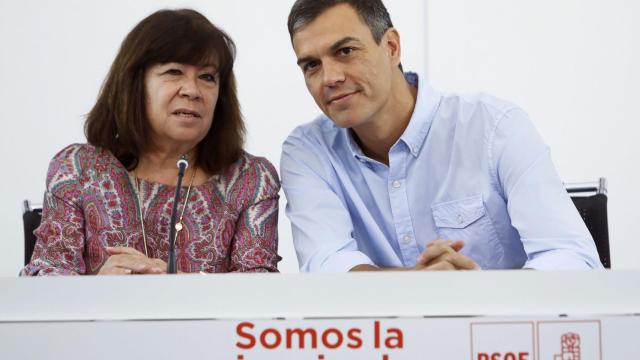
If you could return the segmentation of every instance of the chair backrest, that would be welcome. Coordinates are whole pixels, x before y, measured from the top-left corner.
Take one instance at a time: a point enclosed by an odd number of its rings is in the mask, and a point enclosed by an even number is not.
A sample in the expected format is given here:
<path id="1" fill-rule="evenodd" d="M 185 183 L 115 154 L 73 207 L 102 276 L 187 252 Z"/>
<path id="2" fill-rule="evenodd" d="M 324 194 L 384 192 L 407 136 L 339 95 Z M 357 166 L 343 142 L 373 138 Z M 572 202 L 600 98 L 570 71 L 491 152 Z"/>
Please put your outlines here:
<path id="1" fill-rule="evenodd" d="M 600 178 L 597 183 L 578 183 L 564 184 L 574 203 L 591 234 L 594 240 L 601 262 L 606 269 L 611 267 L 608 227 L 606 184 L 606 178 Z M 25 265 L 30 261 L 36 241 L 36 237 L 33 232 L 40 224 L 42 216 L 42 209 L 38 206 L 34 206 L 26 199 L 24 203 L 23 223 L 24 229 L 24 261 Z"/>
<path id="2" fill-rule="evenodd" d="M 605 178 L 600 178 L 597 183 L 564 184 L 588 229 L 593 237 L 601 262 L 606 269 L 611 267 L 608 227 L 607 204 L 607 191 Z"/>
<path id="3" fill-rule="evenodd" d="M 24 265 L 28 264 L 31 258 L 34 248 L 36 241 L 36 236 L 34 235 L 34 231 L 39 225 L 41 221 L 42 215 L 42 211 L 41 207 L 35 207 L 27 200 L 25 200 L 24 203 L 23 219 L 24 235 Z"/>

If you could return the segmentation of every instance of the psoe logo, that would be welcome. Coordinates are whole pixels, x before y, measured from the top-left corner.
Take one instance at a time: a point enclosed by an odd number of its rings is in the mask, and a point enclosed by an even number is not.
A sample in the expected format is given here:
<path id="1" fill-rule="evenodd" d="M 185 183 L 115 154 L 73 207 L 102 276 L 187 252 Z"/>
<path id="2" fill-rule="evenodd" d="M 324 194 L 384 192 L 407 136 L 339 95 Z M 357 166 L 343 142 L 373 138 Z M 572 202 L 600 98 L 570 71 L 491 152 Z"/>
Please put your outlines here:
<path id="1" fill-rule="evenodd" d="M 602 360 L 601 343 L 601 334 L 600 321 L 596 320 L 557 320 L 555 321 L 541 321 L 537 323 L 538 351 L 540 360 Z"/>
<path id="2" fill-rule="evenodd" d="M 471 360 L 535 360 L 534 345 L 534 323 L 529 321 L 506 321 L 504 322 L 475 322 L 471 323 Z"/>
<path id="3" fill-rule="evenodd" d="M 561 351 L 559 354 L 555 354 L 553 360 L 581 360 L 580 341 L 580 335 L 576 333 L 569 332 L 561 335 L 560 343 Z"/>

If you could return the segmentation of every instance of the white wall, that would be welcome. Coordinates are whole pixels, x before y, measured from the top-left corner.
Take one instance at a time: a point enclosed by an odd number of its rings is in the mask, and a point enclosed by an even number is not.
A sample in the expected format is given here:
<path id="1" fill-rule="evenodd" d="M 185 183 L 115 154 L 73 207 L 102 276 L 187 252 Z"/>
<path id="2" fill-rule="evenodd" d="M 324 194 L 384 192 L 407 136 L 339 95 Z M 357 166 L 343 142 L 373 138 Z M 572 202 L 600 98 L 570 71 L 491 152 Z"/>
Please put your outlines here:
<path id="1" fill-rule="evenodd" d="M 293 0 L 262 1 L 256 0 L 200 0 L 194 1 L 120 0 L 100 1 L 68 0 L 46 1 L 23 0 L 17 1 L 1 0 L 0 8 L 0 120 L 4 130 L 0 132 L 0 153 L 5 158 L 0 186 L 0 276 L 15 276 L 22 266 L 23 252 L 23 237 L 20 202 L 25 199 L 41 202 L 48 162 L 57 151 L 69 143 L 84 141 L 82 129 L 85 114 L 91 109 L 101 84 L 123 38 L 139 20 L 160 8 L 192 7 L 200 11 L 230 34 L 238 46 L 238 56 L 236 70 L 240 97 L 249 133 L 247 148 L 252 153 L 265 156 L 278 166 L 282 140 L 296 125 L 309 121 L 319 112 L 307 92 L 301 74 L 297 68 L 286 28 L 286 18 Z M 425 14 L 423 1 L 386 0 L 396 26 L 403 36 L 403 63 L 406 69 L 423 70 L 425 47 L 424 22 Z M 284 196 L 282 196 L 280 223 L 280 253 L 285 259 L 279 264 L 282 272 L 297 272 L 297 262 L 292 246 L 289 223 L 284 215 Z"/>
<path id="2" fill-rule="evenodd" d="M 587 0 L 575 1 L 527 0 L 429 0 L 425 12 L 424 0 L 385 0 L 396 26 L 402 35 L 404 68 L 427 72 L 431 82 L 440 89 L 454 91 L 486 91 L 515 102 L 527 110 L 550 146 L 559 172 L 566 181 L 583 181 L 605 176 L 609 179 L 610 236 L 614 268 L 640 268 L 640 244 L 636 222 L 640 214 L 640 199 L 635 184 L 640 177 L 636 159 L 640 153 L 640 143 L 634 140 L 639 128 L 640 110 L 633 102 L 639 100 L 640 24 L 636 20 L 640 12 L 640 3 L 630 0 Z M 20 203 L 25 198 L 41 202 L 47 165 L 53 154 L 68 143 L 85 141 L 82 131 L 83 115 L 89 111 L 122 39 L 138 21 L 158 8 L 193 7 L 229 32 L 240 49 L 236 70 L 239 92 L 249 132 L 247 150 L 265 156 L 278 166 L 281 143 L 293 126 L 308 121 L 318 113 L 297 68 L 284 23 L 293 0 L 261 1 L 257 0 L 137 1 L 3 0 L 0 4 L 0 118 L 4 131 L 0 132 L 0 152 L 5 158 L 0 186 L 0 276 L 14 276 L 22 265 L 23 240 Z M 288 222 L 284 214 L 284 196 L 281 202 L 280 235 L 281 271 L 298 271 Z"/>
<path id="3" fill-rule="evenodd" d="M 526 0 L 428 0 L 427 12 L 428 73 L 432 83 L 440 89 L 452 91 L 485 91 L 516 102 L 528 112 L 552 150 L 552 155 L 561 177 L 568 182 L 590 181 L 604 175 L 609 181 L 609 222 L 611 253 L 613 268 L 640 268 L 640 196 L 639 143 L 637 136 L 640 129 L 640 89 L 640 2 L 632 0 L 582 0 L 578 1 Z"/>

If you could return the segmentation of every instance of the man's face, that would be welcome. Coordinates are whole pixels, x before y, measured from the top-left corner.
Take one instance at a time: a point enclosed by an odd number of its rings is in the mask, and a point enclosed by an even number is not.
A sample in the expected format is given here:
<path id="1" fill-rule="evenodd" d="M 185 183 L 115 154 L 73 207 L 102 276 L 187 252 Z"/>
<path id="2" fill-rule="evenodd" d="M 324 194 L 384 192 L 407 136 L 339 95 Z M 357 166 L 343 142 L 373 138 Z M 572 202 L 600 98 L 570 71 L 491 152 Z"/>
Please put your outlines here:
<path id="1" fill-rule="evenodd" d="M 398 54 L 394 58 L 392 48 L 388 45 L 387 32 L 378 46 L 374 40 L 370 30 L 350 5 L 341 3 L 320 14 L 315 20 L 305 25 L 293 34 L 293 46 L 308 89 L 321 110 L 340 127 L 354 128 L 374 122 L 376 114 L 390 106 L 392 71 L 398 71 Z"/>

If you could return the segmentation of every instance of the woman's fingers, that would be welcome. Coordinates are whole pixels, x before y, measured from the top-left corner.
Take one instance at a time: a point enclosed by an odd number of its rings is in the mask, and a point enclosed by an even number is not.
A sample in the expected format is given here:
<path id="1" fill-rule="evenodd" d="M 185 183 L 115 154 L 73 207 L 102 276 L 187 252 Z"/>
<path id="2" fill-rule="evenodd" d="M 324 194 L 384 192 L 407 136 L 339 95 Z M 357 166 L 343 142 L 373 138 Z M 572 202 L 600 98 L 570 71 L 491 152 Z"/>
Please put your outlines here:
<path id="1" fill-rule="evenodd" d="M 159 259 L 151 259 L 146 257 L 138 251 L 134 249 L 124 250 L 128 248 L 108 248 L 108 252 L 113 252 L 114 254 L 110 256 L 101 269 L 99 274 L 119 274 L 123 275 L 128 274 L 161 274 L 166 272 L 166 263 Z"/>
<path id="2" fill-rule="evenodd" d="M 136 255 L 147 257 L 143 253 L 133 248 L 129 247 L 105 247 L 106 251 L 111 255 L 123 254 Z"/>
<path id="3" fill-rule="evenodd" d="M 114 266 L 110 266 L 105 264 L 106 265 L 103 265 L 98 274 L 99 275 L 128 275 L 132 274 L 132 273 L 131 269 L 123 268 Z"/>

